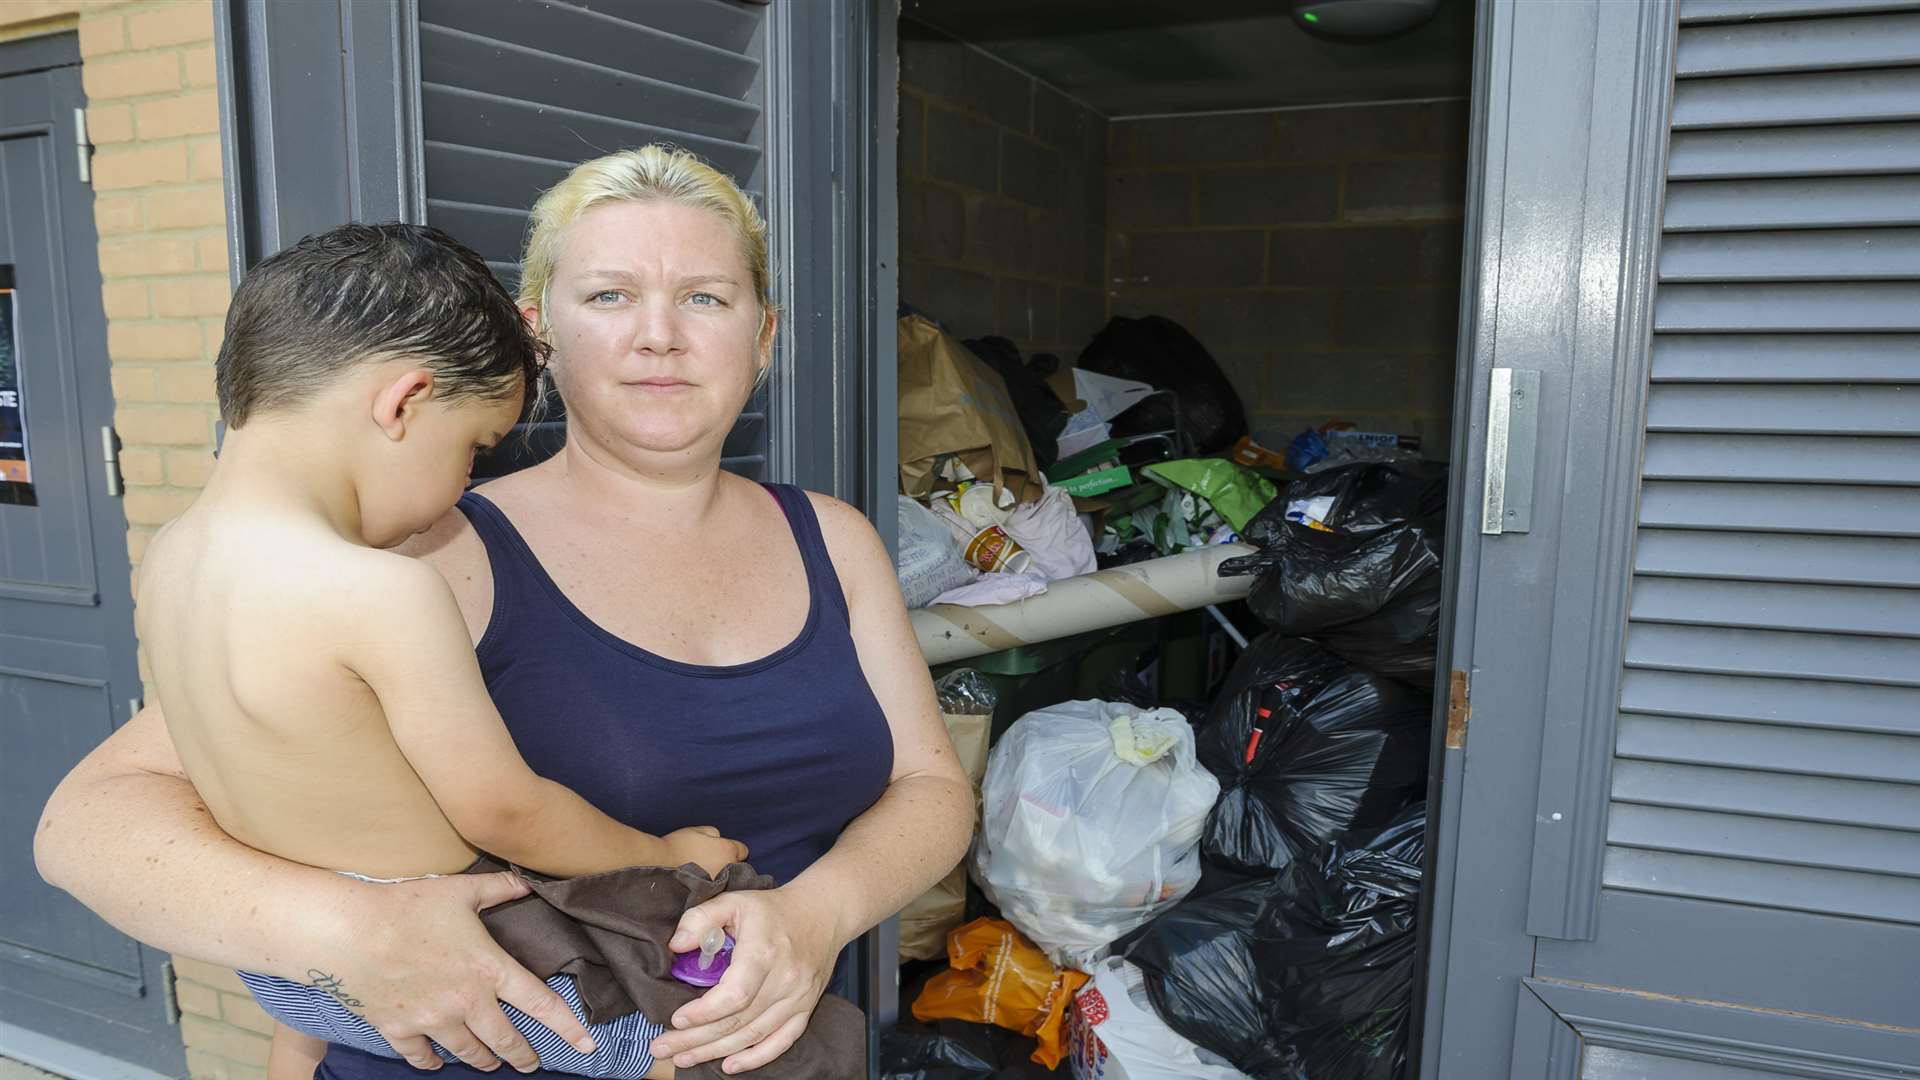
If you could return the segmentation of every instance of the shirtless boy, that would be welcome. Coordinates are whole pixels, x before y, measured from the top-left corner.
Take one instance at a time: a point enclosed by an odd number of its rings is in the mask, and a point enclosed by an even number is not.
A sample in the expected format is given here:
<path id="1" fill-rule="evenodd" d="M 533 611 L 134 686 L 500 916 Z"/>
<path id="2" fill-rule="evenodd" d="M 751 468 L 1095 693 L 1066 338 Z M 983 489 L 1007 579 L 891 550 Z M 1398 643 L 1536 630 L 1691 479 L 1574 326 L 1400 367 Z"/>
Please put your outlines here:
<path id="1" fill-rule="evenodd" d="M 618 824 L 569 790 L 531 772 L 488 698 L 464 622 L 446 585 L 431 568 L 386 550 L 430 526 L 452 508 L 468 482 L 475 454 L 505 437 L 538 373 L 540 348 L 479 256 L 431 227 L 345 225 L 304 239 L 252 269 L 233 296 L 217 368 L 218 394 L 227 432 L 217 466 L 196 502 L 154 538 L 140 570 L 137 620 L 167 724 L 186 770 L 219 825 L 235 838 L 279 857 L 380 880 L 462 872 L 483 852 L 555 877 L 637 866 L 698 864 L 714 874 L 747 852 L 709 827 L 651 836 Z M 274 1080 L 310 1073 L 321 1042 L 281 1028 L 274 1041 Z M 671 1064 L 657 1063 L 644 1076 L 672 1076 Z"/>

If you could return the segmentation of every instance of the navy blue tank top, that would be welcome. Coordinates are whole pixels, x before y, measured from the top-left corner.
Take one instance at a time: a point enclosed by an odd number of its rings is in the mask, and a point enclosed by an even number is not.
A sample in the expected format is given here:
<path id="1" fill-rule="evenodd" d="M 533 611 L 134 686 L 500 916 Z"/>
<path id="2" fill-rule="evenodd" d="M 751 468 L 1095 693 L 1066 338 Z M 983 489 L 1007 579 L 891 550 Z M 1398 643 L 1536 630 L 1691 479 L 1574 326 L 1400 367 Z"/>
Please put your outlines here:
<path id="1" fill-rule="evenodd" d="M 617 821 L 657 836 L 692 825 L 712 825 L 748 846 L 752 866 L 785 884 L 828 851 L 844 827 L 881 797 L 894 765 L 890 728 L 858 662 L 843 592 L 806 493 L 787 485 L 765 485 L 784 511 L 805 565 L 810 601 L 806 622 L 794 641 L 760 659 L 730 667 L 697 665 L 666 659 L 623 640 L 591 621 L 560 591 L 506 515 L 476 490 L 458 503 L 486 547 L 493 577 L 494 606 L 476 652 L 490 695 L 531 769 L 570 788 Z M 333 1046 L 315 1075 L 323 1080 L 398 1080 L 415 1075 L 407 1063 Z M 437 1074 L 443 1078 L 475 1071 L 454 1063 Z"/>

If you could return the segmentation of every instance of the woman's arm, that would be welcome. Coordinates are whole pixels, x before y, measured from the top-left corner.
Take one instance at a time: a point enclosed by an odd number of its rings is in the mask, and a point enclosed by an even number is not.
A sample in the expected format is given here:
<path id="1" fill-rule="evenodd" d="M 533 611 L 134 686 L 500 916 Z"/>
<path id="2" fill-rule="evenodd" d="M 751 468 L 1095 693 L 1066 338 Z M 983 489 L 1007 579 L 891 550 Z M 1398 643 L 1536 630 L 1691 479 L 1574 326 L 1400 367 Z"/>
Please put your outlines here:
<path id="1" fill-rule="evenodd" d="M 591 1045 L 583 1028 L 555 993 L 504 954 L 482 928 L 476 912 L 526 893 L 525 885 L 507 874 L 461 876 L 396 885 L 369 885 L 257 852 L 221 831 L 187 779 L 157 708 L 149 706 L 95 749 L 55 788 L 34 837 L 36 863 L 46 881 L 70 893 L 123 932 L 158 949 L 306 982 L 325 976 L 352 990 L 368 1020 L 417 1068 L 439 1068 L 428 1037 L 479 1069 L 497 1067 L 496 1053 L 517 1068 L 532 1069 L 538 1060 L 495 1003 L 506 1000 L 586 1050 Z"/>
<path id="2" fill-rule="evenodd" d="M 863 672 L 888 719 L 894 742 L 894 772 L 880 800 L 846 827 L 831 850 L 786 886 L 767 892 L 727 893 L 687 913 L 670 947 L 691 950 L 709 926 L 726 925 L 739 943 L 723 982 L 671 1018 L 675 1030 L 655 1042 L 656 1057 L 672 1057 L 678 1067 L 724 1057 L 728 1072 L 757 1068 L 779 1056 L 804 1030 L 841 949 L 940 880 L 964 857 L 973 828 L 974 804 L 971 786 L 946 733 L 928 672 L 899 591 L 892 560 L 869 522 L 849 505 L 825 497 L 812 496 L 835 567 L 847 592 L 854 640 Z"/>

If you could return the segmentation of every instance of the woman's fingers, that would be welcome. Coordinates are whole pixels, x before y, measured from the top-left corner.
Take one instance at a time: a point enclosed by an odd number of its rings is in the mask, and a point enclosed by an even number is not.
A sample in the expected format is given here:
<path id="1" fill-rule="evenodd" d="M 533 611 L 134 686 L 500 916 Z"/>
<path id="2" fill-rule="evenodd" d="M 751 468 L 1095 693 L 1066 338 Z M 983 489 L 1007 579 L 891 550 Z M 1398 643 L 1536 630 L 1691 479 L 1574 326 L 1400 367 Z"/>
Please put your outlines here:
<path id="1" fill-rule="evenodd" d="M 500 1001 L 512 1006 L 554 1032 L 582 1053 L 593 1054 L 596 1047 L 584 1024 L 551 987 L 509 958 L 505 958 L 501 978 L 494 992 Z M 519 1058 L 503 1053 L 505 1057 L 519 1068 Z M 526 1048 L 528 1059 L 534 1061 L 532 1049 Z M 500 1045 L 489 1040 L 496 1050 L 500 1050 Z M 499 1015 L 497 1006 L 492 1010 Z"/>
<path id="2" fill-rule="evenodd" d="M 537 1054 L 521 1033 L 516 1030 L 504 1012 L 497 1005 L 479 1010 L 468 1019 L 467 1027 L 493 1054 L 519 1072 L 531 1072 L 539 1067 Z"/>
<path id="3" fill-rule="evenodd" d="M 444 1062 L 433 1051 L 426 1037 L 419 1035 L 399 1038 L 388 1036 L 389 1045 L 416 1070 L 430 1071 L 439 1069 Z"/>
<path id="4" fill-rule="evenodd" d="M 722 1062 L 722 1070 L 730 1074 L 749 1071 L 768 1064 L 789 1048 L 804 1034 L 811 1017 L 811 1012 L 802 1012 L 790 1018 L 770 1035 L 742 1052 L 734 1054 Z"/>
<path id="5" fill-rule="evenodd" d="M 781 999 L 769 994 L 766 1000 L 758 1001 L 742 1015 L 753 1015 L 751 1019 L 737 1030 L 675 1057 L 676 1067 L 684 1060 L 688 1064 L 725 1058 L 756 1047 L 777 1032 L 783 1030 L 799 1011 L 795 1002 L 790 999 Z"/>
<path id="6" fill-rule="evenodd" d="M 499 1067 L 499 1060 L 474 1033 L 465 1026 L 432 1033 L 431 1039 L 463 1062 L 482 1071 L 490 1071 Z"/>

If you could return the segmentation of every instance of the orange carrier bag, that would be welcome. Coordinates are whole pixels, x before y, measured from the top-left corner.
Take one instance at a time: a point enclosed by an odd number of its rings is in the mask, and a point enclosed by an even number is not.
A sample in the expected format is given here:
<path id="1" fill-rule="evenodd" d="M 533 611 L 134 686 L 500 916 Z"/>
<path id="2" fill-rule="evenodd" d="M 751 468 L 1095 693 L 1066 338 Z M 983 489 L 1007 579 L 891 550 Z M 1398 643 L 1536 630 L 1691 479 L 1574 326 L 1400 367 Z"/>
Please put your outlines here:
<path id="1" fill-rule="evenodd" d="M 911 1007 L 913 1016 L 922 1022 L 953 1019 L 994 1024 L 1038 1039 L 1032 1060 L 1053 1069 L 1065 1056 L 1065 1021 L 1076 993 L 1090 978 L 1084 973 L 1055 966 L 1046 955 L 1004 920 L 980 918 L 949 933 L 948 948 L 951 969 L 933 977 Z"/>

